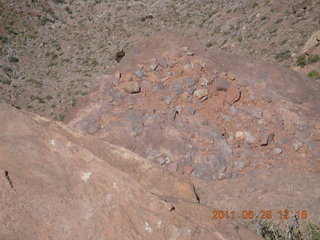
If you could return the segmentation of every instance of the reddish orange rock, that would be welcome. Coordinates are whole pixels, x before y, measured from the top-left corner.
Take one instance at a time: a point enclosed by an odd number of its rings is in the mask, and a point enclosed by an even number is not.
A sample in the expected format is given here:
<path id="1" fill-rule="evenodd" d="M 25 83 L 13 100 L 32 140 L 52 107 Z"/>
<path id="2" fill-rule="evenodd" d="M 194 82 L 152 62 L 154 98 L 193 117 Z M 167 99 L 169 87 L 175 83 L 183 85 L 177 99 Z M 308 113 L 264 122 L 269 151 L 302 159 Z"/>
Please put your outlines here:
<path id="1" fill-rule="evenodd" d="M 238 101 L 239 100 L 241 96 L 241 92 L 238 87 L 232 86 L 230 87 L 229 87 L 226 93 L 225 99 L 225 103 L 226 102 L 231 105 L 232 104 Z"/>

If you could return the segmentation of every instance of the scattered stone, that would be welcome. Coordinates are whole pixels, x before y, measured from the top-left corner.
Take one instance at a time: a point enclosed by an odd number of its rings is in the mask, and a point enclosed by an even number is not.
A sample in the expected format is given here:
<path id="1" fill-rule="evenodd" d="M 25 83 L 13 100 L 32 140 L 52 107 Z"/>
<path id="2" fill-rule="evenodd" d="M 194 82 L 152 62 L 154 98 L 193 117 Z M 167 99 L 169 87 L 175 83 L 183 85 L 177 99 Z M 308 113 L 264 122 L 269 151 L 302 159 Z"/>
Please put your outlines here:
<path id="1" fill-rule="evenodd" d="M 177 105 L 175 108 L 178 114 L 179 114 L 183 111 L 183 107 L 181 105 Z"/>
<path id="2" fill-rule="evenodd" d="M 138 136 L 142 134 L 143 130 L 143 123 L 139 121 L 133 121 L 131 126 L 133 131 L 135 132 L 136 136 Z"/>
<path id="3" fill-rule="evenodd" d="M 183 78 L 184 83 L 189 87 L 193 87 L 196 83 L 196 81 L 194 79 L 190 78 Z"/>
<path id="4" fill-rule="evenodd" d="M 140 70 L 136 70 L 135 73 L 136 76 L 140 79 L 142 79 L 144 77 L 144 73 Z"/>
<path id="5" fill-rule="evenodd" d="M 192 173 L 194 169 L 194 167 L 190 166 L 183 166 L 182 170 L 184 175 L 186 175 L 190 176 Z"/>
<path id="6" fill-rule="evenodd" d="M 231 106 L 230 111 L 232 115 L 235 115 L 238 111 L 238 110 L 235 106 Z"/>
<path id="7" fill-rule="evenodd" d="M 188 105 L 187 109 L 189 113 L 189 114 L 194 115 L 196 111 L 193 107 L 189 106 Z"/>
<path id="8" fill-rule="evenodd" d="M 186 52 L 189 50 L 188 47 L 182 47 L 182 49 L 185 53 Z"/>
<path id="9" fill-rule="evenodd" d="M 228 115 L 224 114 L 222 117 L 222 120 L 226 122 L 232 121 L 231 120 L 231 119 Z"/>
<path id="10" fill-rule="evenodd" d="M 157 69 L 158 65 L 159 64 L 152 64 L 148 67 L 152 70 L 155 71 Z"/>
<path id="11" fill-rule="evenodd" d="M 198 89 L 194 91 L 193 95 L 200 99 L 202 99 L 208 96 L 208 90 L 206 89 Z"/>
<path id="12" fill-rule="evenodd" d="M 191 96 L 193 94 L 196 89 L 195 87 L 192 87 L 188 89 L 188 92 Z"/>
<path id="13" fill-rule="evenodd" d="M 263 140 L 261 142 L 261 146 L 266 146 L 270 145 L 273 140 L 275 135 L 273 134 L 275 133 L 271 133 L 269 134 L 268 135 L 268 136 L 263 138 Z"/>
<path id="14" fill-rule="evenodd" d="M 119 71 L 115 73 L 115 78 L 119 80 L 120 80 L 121 76 L 121 73 Z"/>
<path id="15" fill-rule="evenodd" d="M 199 79 L 199 84 L 202 86 L 207 86 L 211 84 L 213 82 L 211 81 L 207 78 L 203 76 Z"/>
<path id="16" fill-rule="evenodd" d="M 226 177 L 225 173 L 221 172 L 220 172 L 216 174 L 215 175 L 213 178 L 214 179 L 222 180 L 226 178 Z"/>
<path id="17" fill-rule="evenodd" d="M 155 162 L 161 165 L 165 165 L 167 161 L 167 160 L 162 157 L 155 159 Z"/>
<path id="18" fill-rule="evenodd" d="M 240 99 L 241 95 L 241 94 L 240 90 L 236 87 L 235 86 L 231 86 L 227 91 L 227 92 L 225 100 L 227 103 L 231 105 L 232 104 L 236 102 Z"/>
<path id="19" fill-rule="evenodd" d="M 182 67 L 186 70 L 189 71 L 194 69 L 194 68 L 193 64 L 187 63 L 189 64 L 186 64 Z"/>
<path id="20" fill-rule="evenodd" d="M 273 150 L 273 154 L 275 155 L 279 155 L 284 151 L 280 148 L 276 148 Z"/>
<path id="21" fill-rule="evenodd" d="M 294 151 L 298 151 L 302 146 L 303 148 L 303 143 L 299 141 L 297 141 L 292 144 Z"/>
<path id="22" fill-rule="evenodd" d="M 164 98 L 164 102 L 168 105 L 170 105 L 173 100 L 173 97 L 169 96 L 168 96 Z"/>
<path id="23" fill-rule="evenodd" d="M 167 67 L 167 63 L 164 57 L 160 56 L 159 55 L 156 59 L 159 65 L 165 68 Z"/>
<path id="24" fill-rule="evenodd" d="M 252 135 L 250 132 L 246 131 L 244 131 L 245 137 L 246 142 L 251 143 L 251 144 L 255 142 L 256 142 L 256 138 L 253 136 Z"/>
<path id="25" fill-rule="evenodd" d="M 123 89 L 126 93 L 130 94 L 139 93 L 140 91 L 140 85 L 136 82 L 128 82 L 124 84 Z"/>
<path id="26" fill-rule="evenodd" d="M 195 52 L 188 50 L 186 53 L 187 56 L 192 56 L 196 53 Z"/>
<path id="27" fill-rule="evenodd" d="M 177 113 L 177 110 L 174 108 L 173 108 L 169 110 L 168 115 L 168 121 L 174 121 Z"/>
<path id="28" fill-rule="evenodd" d="M 230 83 L 225 79 L 221 78 L 217 78 L 215 81 L 215 89 L 218 91 L 227 91 L 229 87 Z"/>
<path id="29" fill-rule="evenodd" d="M 245 162 L 240 160 L 236 160 L 234 163 L 235 170 L 236 169 L 238 170 L 241 171 L 246 167 L 246 163 Z"/>
<path id="30" fill-rule="evenodd" d="M 245 136 L 244 132 L 240 131 L 237 131 L 235 134 L 236 141 L 237 139 L 239 141 L 244 139 L 245 137 Z"/>
<path id="31" fill-rule="evenodd" d="M 176 95 L 182 94 L 184 91 L 184 84 L 176 81 L 174 82 L 173 82 L 172 86 L 173 90 Z"/>

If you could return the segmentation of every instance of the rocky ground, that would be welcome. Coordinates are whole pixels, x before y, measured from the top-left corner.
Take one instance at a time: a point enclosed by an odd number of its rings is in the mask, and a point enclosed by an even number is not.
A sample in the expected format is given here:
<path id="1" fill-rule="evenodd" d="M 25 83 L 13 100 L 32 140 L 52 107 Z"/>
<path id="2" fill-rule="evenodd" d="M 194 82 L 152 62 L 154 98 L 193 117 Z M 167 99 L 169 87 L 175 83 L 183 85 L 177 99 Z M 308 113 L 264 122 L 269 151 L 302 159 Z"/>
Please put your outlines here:
<path id="1" fill-rule="evenodd" d="M 319 1 L 304 0 L 298 1 L 232 1 L 228 0 L 218 1 L 155 1 L 104 1 L 100 0 L 90 1 L 52 0 L 2 1 L 0 5 L 0 55 L 0 101 L 12 104 L 53 119 L 62 120 L 67 112 L 73 107 L 81 96 L 85 96 L 91 87 L 96 85 L 95 78 L 103 73 L 110 73 L 113 69 L 115 53 L 123 48 L 126 52 L 130 50 L 135 42 L 159 31 L 173 29 L 191 37 L 195 37 L 207 48 L 219 48 L 225 51 L 260 58 L 272 62 L 278 62 L 285 65 L 295 67 L 297 58 L 302 54 L 301 50 L 315 31 L 319 29 Z M 319 72 L 319 64 L 303 71 L 304 75 L 314 70 Z M 319 78 L 315 72 L 312 77 Z"/>
<path id="2" fill-rule="evenodd" d="M 284 234 L 298 234 L 296 227 L 305 226 L 309 221 L 319 223 L 320 119 L 319 40 L 319 1 L 201 1 L 133 1 L 34 1 L 19 2 L 1 1 L 0 8 L 1 27 L 0 92 L 0 112 L 0 169 L 2 173 L 0 199 L 0 239 L 143 239 L 286 239 L 265 221 L 256 223 L 242 217 L 243 211 L 253 211 L 256 216 L 263 211 L 272 211 L 273 217 L 269 219 L 287 229 Z M 230 219 L 211 219 L 213 211 L 235 211 L 237 217 Z M 291 215 L 287 222 L 280 218 L 279 211 L 289 211 Z M 307 218 L 293 218 L 299 212 L 307 211 Z M 177 29 L 184 34 L 174 31 L 160 31 L 164 29 Z M 266 229 L 271 232 L 273 238 L 267 238 Z M 122 48 L 126 54 L 122 57 L 118 53 Z"/>

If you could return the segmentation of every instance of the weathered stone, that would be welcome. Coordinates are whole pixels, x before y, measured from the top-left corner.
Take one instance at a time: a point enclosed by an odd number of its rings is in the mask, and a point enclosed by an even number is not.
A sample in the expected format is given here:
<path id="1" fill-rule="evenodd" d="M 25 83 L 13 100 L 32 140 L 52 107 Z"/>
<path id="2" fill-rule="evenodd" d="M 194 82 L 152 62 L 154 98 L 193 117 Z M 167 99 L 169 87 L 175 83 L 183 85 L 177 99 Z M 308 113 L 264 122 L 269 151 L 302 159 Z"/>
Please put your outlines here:
<path id="1" fill-rule="evenodd" d="M 222 78 L 217 78 L 217 80 L 216 78 L 214 82 L 215 84 L 215 89 L 218 91 L 227 91 L 230 85 L 230 84 L 226 79 Z"/>
<path id="2" fill-rule="evenodd" d="M 188 56 L 192 56 L 196 53 L 195 52 L 188 50 L 186 54 Z"/>
<path id="3" fill-rule="evenodd" d="M 245 137 L 245 135 L 243 131 L 237 131 L 235 134 L 236 141 L 237 139 L 239 141 L 244 139 Z"/>
<path id="4" fill-rule="evenodd" d="M 273 154 L 275 155 L 279 155 L 284 151 L 280 148 L 274 148 L 273 150 Z"/>
<path id="5" fill-rule="evenodd" d="M 194 79 L 190 78 L 183 78 L 183 80 L 186 85 L 186 86 L 191 87 L 195 85 L 196 83 L 196 81 Z"/>
<path id="6" fill-rule="evenodd" d="M 120 80 L 121 77 L 121 73 L 120 72 L 116 72 L 115 74 L 115 78 L 119 80 Z"/>
<path id="7" fill-rule="evenodd" d="M 142 79 L 144 77 L 144 73 L 140 70 L 136 70 L 135 73 L 136 77 L 140 79 Z"/>
<path id="8" fill-rule="evenodd" d="M 175 94 L 178 95 L 183 93 L 184 91 L 184 84 L 180 82 L 174 81 L 172 85 L 172 88 Z"/>
<path id="9" fill-rule="evenodd" d="M 193 95 L 200 99 L 201 99 L 208 96 L 208 90 L 206 89 L 198 89 L 194 91 Z"/>
<path id="10" fill-rule="evenodd" d="M 163 67 L 164 68 L 168 67 L 167 66 L 167 63 L 164 57 L 160 56 L 159 55 L 156 59 L 159 65 Z"/>
<path id="11" fill-rule="evenodd" d="M 249 131 L 244 131 L 245 137 L 245 141 L 249 143 L 251 143 L 251 144 L 256 142 L 256 138 L 253 136 L 252 135 Z"/>
<path id="12" fill-rule="evenodd" d="M 139 83 L 135 82 L 128 82 L 123 85 L 123 89 L 125 92 L 130 94 L 139 93 L 141 89 L 140 90 L 140 86 Z"/>
<path id="13" fill-rule="evenodd" d="M 212 82 L 212 80 L 210 80 L 207 78 L 203 76 L 199 79 L 199 84 L 202 86 L 207 86 L 211 84 Z"/>
<path id="14" fill-rule="evenodd" d="M 187 109 L 189 113 L 189 114 L 194 115 L 196 111 L 193 107 L 189 106 L 188 105 Z"/>
<path id="15" fill-rule="evenodd" d="M 229 104 L 232 104 L 236 102 L 240 99 L 241 95 L 241 94 L 240 90 L 236 87 L 234 86 L 230 86 L 232 87 L 229 87 L 226 93 L 225 101 Z"/>
<path id="16" fill-rule="evenodd" d="M 158 65 L 159 64 L 152 64 L 148 67 L 152 70 L 155 71 L 157 69 Z"/>
<path id="17" fill-rule="evenodd" d="M 174 108 L 173 108 L 169 110 L 168 115 L 168 120 L 170 121 L 174 121 L 177 113 L 177 110 Z"/>
<path id="18" fill-rule="evenodd" d="M 261 142 L 261 146 L 266 146 L 270 145 L 273 140 L 275 135 L 273 134 L 275 133 L 269 133 L 262 137 L 262 140 L 259 142 Z"/>

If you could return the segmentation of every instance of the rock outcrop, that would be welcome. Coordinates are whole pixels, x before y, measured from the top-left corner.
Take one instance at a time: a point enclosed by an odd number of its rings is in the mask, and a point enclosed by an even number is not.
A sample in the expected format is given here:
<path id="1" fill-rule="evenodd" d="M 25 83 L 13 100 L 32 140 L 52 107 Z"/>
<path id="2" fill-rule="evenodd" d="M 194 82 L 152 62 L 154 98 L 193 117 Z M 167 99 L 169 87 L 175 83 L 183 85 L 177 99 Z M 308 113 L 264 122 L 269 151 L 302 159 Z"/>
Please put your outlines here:
<path id="1" fill-rule="evenodd" d="M 16 239 L 30 240 L 39 239 L 118 239 L 237 239 L 239 235 L 244 239 L 259 239 L 254 235 L 235 222 L 231 222 L 219 224 L 211 219 L 211 210 L 208 206 L 199 204 L 195 196 L 194 190 L 187 180 L 175 175 L 163 171 L 157 166 L 129 151 L 109 144 L 86 135 L 51 120 L 4 105 L 0 105 L 0 188 L 0 238 L 5 240 Z"/>

